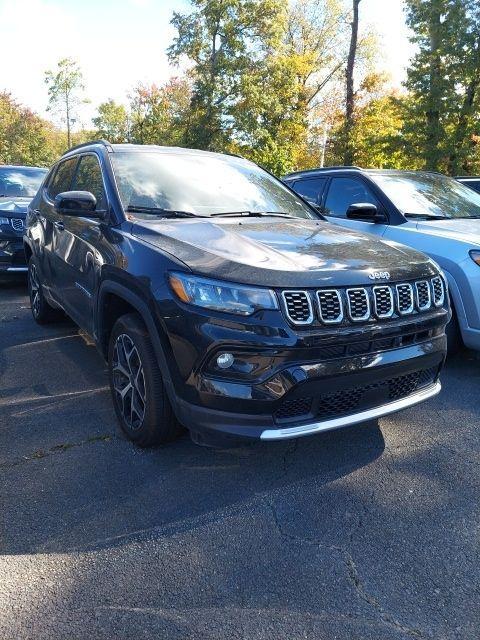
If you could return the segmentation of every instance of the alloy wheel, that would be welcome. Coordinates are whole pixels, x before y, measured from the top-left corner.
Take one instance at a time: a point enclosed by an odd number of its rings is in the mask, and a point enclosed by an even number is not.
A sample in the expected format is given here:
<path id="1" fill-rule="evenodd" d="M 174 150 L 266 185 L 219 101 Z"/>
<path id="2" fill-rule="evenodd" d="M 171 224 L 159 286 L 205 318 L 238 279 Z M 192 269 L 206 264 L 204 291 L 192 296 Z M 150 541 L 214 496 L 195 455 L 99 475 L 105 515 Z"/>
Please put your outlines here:
<path id="1" fill-rule="evenodd" d="M 30 266 L 29 275 L 30 293 L 31 305 L 34 316 L 38 317 L 40 310 L 40 285 L 38 280 L 38 276 L 35 264 L 32 263 Z"/>
<path id="2" fill-rule="evenodd" d="M 113 385 L 119 407 L 123 418 L 126 424 L 130 429 L 135 430 L 141 427 L 145 416 L 146 402 L 145 375 L 139 353 L 130 337 L 126 334 L 122 334 L 117 337 L 114 347 L 112 369 Z"/>

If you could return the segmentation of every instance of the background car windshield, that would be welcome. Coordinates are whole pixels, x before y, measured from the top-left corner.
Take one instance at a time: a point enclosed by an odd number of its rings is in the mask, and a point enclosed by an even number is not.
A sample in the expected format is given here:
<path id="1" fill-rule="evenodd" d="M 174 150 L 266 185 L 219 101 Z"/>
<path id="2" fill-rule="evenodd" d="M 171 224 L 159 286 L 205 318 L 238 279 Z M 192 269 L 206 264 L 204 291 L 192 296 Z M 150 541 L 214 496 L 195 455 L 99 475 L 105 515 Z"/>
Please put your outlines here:
<path id="1" fill-rule="evenodd" d="M 422 173 L 409 175 L 372 173 L 371 177 L 383 190 L 388 197 L 401 212 L 429 216 L 441 216 L 447 218 L 480 218 L 480 195 L 452 178 L 441 175 Z"/>
<path id="2" fill-rule="evenodd" d="M 0 168 L 0 197 L 24 197 L 33 198 L 38 190 L 48 169 L 26 168 L 14 168 Z"/>
<path id="3" fill-rule="evenodd" d="M 256 165 L 245 160 L 229 156 L 192 154 L 186 153 L 169 153 L 141 152 L 117 152 L 112 155 L 113 167 L 123 207 L 150 207 L 170 210 L 185 211 L 204 216 L 232 212 L 278 212 L 302 218 L 316 218 L 315 214 L 280 182 Z"/>

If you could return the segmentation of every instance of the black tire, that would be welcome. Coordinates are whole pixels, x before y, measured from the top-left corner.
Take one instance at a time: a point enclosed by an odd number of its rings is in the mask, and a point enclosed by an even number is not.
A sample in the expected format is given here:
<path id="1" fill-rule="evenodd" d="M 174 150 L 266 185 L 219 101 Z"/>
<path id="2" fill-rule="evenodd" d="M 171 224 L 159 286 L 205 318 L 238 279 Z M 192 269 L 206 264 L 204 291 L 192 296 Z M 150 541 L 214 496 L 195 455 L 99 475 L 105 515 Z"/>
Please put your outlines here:
<path id="1" fill-rule="evenodd" d="M 34 257 L 31 255 L 28 265 L 28 289 L 32 314 L 35 321 L 41 325 L 55 322 L 61 320 L 63 316 L 62 312 L 58 309 L 52 307 L 46 300 L 44 295 L 38 267 Z"/>
<path id="2" fill-rule="evenodd" d="M 452 306 L 452 317 L 446 328 L 447 344 L 447 351 L 449 356 L 453 356 L 461 350 L 463 343 L 461 336 L 459 325 L 456 313 Z"/>
<path id="3" fill-rule="evenodd" d="M 148 331 L 138 314 L 131 313 L 123 316 L 116 321 L 110 337 L 108 353 L 108 363 L 110 386 L 116 415 L 122 429 L 128 438 L 141 447 L 148 447 L 173 441 L 180 435 L 183 429 L 176 419 L 165 389 L 161 373 Z"/>

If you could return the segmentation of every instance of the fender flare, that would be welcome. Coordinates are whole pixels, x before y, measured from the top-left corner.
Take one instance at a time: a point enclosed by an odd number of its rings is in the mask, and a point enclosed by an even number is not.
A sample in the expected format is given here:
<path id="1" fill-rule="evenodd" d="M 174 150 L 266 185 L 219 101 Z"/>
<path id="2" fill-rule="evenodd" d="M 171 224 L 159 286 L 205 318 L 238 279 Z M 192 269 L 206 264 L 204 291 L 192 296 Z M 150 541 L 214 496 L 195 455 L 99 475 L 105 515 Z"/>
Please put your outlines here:
<path id="1" fill-rule="evenodd" d="M 455 279 L 449 271 L 443 268 L 442 269 L 443 273 L 444 273 L 447 280 L 448 285 L 449 293 L 451 300 L 452 312 L 456 313 L 456 316 L 460 327 L 466 327 L 467 323 L 466 314 L 461 294 Z"/>
<path id="2" fill-rule="evenodd" d="M 24 235 L 23 238 L 23 245 L 25 253 L 26 253 L 25 248 L 28 247 L 28 249 L 31 253 L 33 256 L 35 252 L 34 253 L 33 243 L 30 238 L 26 235 Z"/>
<path id="3" fill-rule="evenodd" d="M 103 324 L 103 314 L 98 313 L 106 294 L 110 293 L 114 294 L 128 302 L 139 314 L 145 324 L 161 369 L 163 381 L 171 404 L 175 407 L 177 403 L 172 380 L 170 372 L 167 364 L 167 360 L 158 329 L 151 311 L 147 302 L 137 293 L 116 281 L 108 280 L 101 283 L 98 293 L 95 307 L 95 315 L 97 319 L 97 328 L 96 335 L 97 343 L 104 357 L 108 357 L 108 345 L 105 344 Z"/>

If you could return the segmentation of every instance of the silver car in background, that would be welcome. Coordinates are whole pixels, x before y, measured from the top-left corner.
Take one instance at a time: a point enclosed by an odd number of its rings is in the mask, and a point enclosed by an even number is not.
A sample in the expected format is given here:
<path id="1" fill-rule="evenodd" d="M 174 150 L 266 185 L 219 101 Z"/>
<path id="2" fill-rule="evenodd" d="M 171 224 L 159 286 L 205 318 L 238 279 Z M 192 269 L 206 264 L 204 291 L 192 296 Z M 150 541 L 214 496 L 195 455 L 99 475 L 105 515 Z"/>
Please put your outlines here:
<path id="1" fill-rule="evenodd" d="M 480 350 L 480 195 L 454 179 L 437 173 L 387 170 L 365 170 L 355 167 L 336 167 L 298 172 L 285 177 L 285 182 L 313 204 L 333 222 L 351 229 L 373 234 L 386 240 L 410 246 L 427 254 L 437 262 L 444 271 L 449 285 L 454 315 L 448 329 L 450 351 L 454 351 L 460 344 L 460 337 L 468 348 Z"/>

